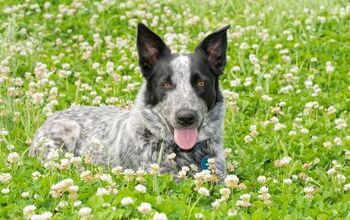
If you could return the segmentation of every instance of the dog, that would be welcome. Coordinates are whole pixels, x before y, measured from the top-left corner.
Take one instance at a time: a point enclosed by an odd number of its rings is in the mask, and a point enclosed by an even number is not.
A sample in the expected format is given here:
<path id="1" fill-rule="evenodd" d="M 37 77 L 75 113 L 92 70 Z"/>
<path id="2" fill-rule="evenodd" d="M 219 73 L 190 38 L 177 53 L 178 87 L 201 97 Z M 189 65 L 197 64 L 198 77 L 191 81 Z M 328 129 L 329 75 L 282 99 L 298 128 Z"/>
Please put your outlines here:
<path id="1" fill-rule="evenodd" d="M 94 107 L 83 106 L 73 107 L 56 113 L 49 117 L 36 133 L 30 148 L 30 155 L 44 159 L 48 157 L 53 150 L 60 149 L 78 156 L 90 155 L 93 163 L 115 166 L 121 166 L 125 169 L 131 169 L 136 170 L 141 167 L 148 168 L 151 164 L 158 163 L 160 168 L 159 173 L 177 174 L 184 165 L 198 171 L 208 169 L 208 159 L 211 164 L 214 158 L 215 168 L 222 178 L 226 176 L 226 166 L 223 147 L 224 99 L 219 87 L 219 76 L 223 74 L 226 63 L 227 37 L 228 26 L 210 34 L 199 44 L 194 53 L 188 54 L 173 54 L 169 48 L 160 37 L 143 24 L 139 22 L 137 34 L 137 47 L 139 58 L 139 66 L 145 81 L 138 94 L 133 108 L 129 110 L 112 106 Z"/>

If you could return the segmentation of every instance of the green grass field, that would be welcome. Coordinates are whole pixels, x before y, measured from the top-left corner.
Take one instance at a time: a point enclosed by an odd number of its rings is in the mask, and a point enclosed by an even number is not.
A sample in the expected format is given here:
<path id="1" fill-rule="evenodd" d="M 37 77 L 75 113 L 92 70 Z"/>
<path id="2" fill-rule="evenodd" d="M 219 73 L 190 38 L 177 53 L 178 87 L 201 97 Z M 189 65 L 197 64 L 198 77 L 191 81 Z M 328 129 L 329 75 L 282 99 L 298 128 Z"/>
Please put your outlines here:
<path id="1" fill-rule="evenodd" d="M 101 1 L 83 0 L 50 1 L 38 0 L 0 0 L 0 219 L 229 219 L 350 219 L 350 61 L 350 3 L 346 0 L 310 0 L 184 1 L 133 1 L 105 0 Z M 228 61 L 221 83 L 226 100 L 225 141 L 229 176 L 224 185 L 212 184 L 209 173 L 200 184 L 190 176 L 177 183 L 169 176 L 160 176 L 90 164 L 85 159 L 64 155 L 51 164 L 42 164 L 36 159 L 28 156 L 28 148 L 36 130 L 51 113 L 75 105 L 112 105 L 130 107 L 143 80 L 137 64 L 136 37 L 137 22 L 144 22 L 163 38 L 175 53 L 192 51 L 205 35 L 230 23 Z"/>

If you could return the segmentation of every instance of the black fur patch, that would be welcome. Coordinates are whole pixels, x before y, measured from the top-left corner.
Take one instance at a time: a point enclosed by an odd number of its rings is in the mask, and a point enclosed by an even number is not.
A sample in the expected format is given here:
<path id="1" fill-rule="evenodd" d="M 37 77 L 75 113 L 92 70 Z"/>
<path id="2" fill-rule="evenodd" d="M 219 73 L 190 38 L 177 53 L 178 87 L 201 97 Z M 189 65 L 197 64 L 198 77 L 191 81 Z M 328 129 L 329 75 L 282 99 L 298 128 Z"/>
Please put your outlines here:
<path id="1" fill-rule="evenodd" d="M 155 65 L 150 74 L 146 79 L 146 84 L 145 101 L 147 105 L 155 106 L 156 105 L 163 100 L 165 96 L 168 91 L 162 87 L 162 83 L 165 81 L 170 81 L 171 83 L 171 76 L 173 75 L 173 71 L 170 65 L 170 63 L 173 58 L 172 56 L 168 55 L 169 56 L 162 57 Z"/>
<path id="2" fill-rule="evenodd" d="M 203 99 L 207 106 L 208 110 L 212 109 L 215 105 L 218 101 L 219 102 L 223 101 L 223 97 L 219 89 L 219 87 L 218 76 L 212 71 L 208 62 L 205 58 L 198 54 L 193 54 L 195 55 L 190 55 L 191 63 L 191 79 L 190 77 L 192 88 L 193 86 L 194 90 L 199 97 Z M 194 86 L 198 79 L 205 80 L 207 84 L 204 88 L 199 89 Z"/>

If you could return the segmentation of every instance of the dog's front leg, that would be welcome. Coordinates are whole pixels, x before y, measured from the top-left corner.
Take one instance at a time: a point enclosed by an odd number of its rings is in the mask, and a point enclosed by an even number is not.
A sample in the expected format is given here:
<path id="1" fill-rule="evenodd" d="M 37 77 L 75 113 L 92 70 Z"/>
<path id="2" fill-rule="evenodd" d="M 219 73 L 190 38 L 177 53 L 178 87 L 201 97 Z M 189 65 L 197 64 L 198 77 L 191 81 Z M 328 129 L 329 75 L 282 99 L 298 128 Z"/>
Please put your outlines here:
<path id="1" fill-rule="evenodd" d="M 215 163 L 219 179 L 220 184 L 225 178 L 227 174 L 226 162 L 224 154 L 224 148 L 222 144 L 213 142 L 211 147 L 215 153 L 215 155 L 213 158 L 215 161 Z"/>

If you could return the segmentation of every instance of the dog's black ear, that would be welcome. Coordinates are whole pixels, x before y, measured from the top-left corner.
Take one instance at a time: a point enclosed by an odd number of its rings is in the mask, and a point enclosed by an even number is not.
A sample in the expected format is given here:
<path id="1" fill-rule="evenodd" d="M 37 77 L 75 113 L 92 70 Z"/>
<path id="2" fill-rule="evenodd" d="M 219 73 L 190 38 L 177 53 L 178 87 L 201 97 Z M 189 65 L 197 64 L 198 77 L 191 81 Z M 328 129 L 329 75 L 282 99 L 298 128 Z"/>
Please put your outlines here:
<path id="1" fill-rule="evenodd" d="M 206 37 L 205 38 L 196 49 L 196 53 L 199 53 L 204 55 L 208 60 L 215 74 L 220 75 L 222 74 L 226 63 L 227 38 L 227 31 L 231 25 L 227 25 L 219 30 L 213 33 L 212 33 Z"/>
<path id="2" fill-rule="evenodd" d="M 150 73 L 155 64 L 159 59 L 160 57 L 171 53 L 170 49 L 166 46 L 162 39 L 142 23 L 138 24 L 137 42 L 137 46 L 139 57 L 139 64 L 142 72 L 145 77 L 149 76 Z"/>

